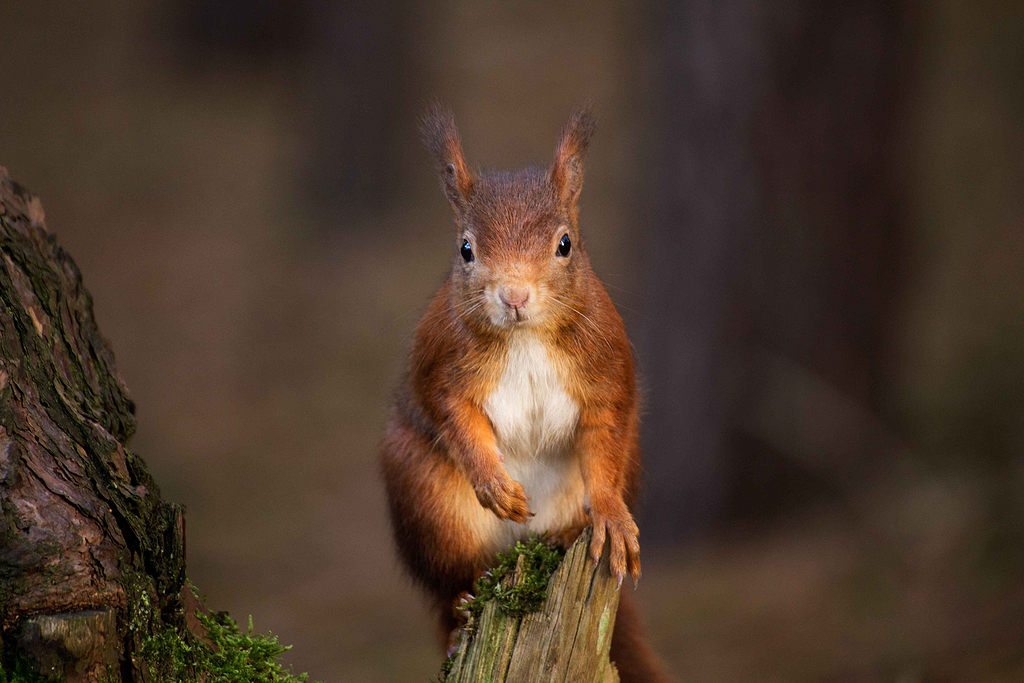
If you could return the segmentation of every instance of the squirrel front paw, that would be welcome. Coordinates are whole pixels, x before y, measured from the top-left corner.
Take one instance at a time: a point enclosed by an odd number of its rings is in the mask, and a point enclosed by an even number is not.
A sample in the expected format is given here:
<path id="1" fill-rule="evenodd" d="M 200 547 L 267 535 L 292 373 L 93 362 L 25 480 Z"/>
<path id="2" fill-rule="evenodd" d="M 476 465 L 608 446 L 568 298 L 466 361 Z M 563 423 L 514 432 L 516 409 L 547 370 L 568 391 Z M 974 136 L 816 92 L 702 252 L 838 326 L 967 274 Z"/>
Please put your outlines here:
<path id="1" fill-rule="evenodd" d="M 501 519 L 509 520 L 519 523 L 527 523 L 533 515 L 528 506 L 528 498 L 522 485 L 510 477 L 504 471 L 497 475 L 482 479 L 474 484 L 474 490 L 478 500 L 482 506 L 490 510 Z"/>
<path id="2" fill-rule="evenodd" d="M 639 530 L 630 513 L 622 502 L 605 511 L 591 510 L 593 533 L 590 548 L 590 555 L 595 564 L 599 561 L 607 537 L 610 547 L 610 572 L 618 579 L 617 590 L 620 586 L 627 571 L 637 586 L 641 573 L 639 544 L 638 540 Z"/>

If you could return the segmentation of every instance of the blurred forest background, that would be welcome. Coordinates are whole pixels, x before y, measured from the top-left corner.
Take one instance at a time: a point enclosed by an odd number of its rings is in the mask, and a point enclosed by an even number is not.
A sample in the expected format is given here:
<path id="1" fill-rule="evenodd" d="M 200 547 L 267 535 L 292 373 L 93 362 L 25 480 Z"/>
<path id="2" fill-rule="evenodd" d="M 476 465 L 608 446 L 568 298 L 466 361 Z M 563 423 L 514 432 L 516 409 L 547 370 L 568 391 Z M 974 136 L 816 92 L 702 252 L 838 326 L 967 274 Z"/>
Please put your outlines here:
<path id="1" fill-rule="evenodd" d="M 640 518 L 645 562 L 639 593 L 657 646 L 682 681 L 1006 681 L 1024 678 L 1024 52 L 1024 3 L 950 1 L 683 0 L 347 3 L 324 0 L 4 0 L 0 5 L 0 163 L 44 201 L 50 227 L 78 262 L 139 410 L 134 444 L 170 499 L 188 504 L 188 573 L 214 605 L 295 645 L 287 661 L 323 681 L 426 681 L 440 665 L 423 603 L 399 570 L 387 529 L 376 455 L 384 411 L 418 317 L 447 270 L 452 248 L 448 210 L 417 137 L 417 117 L 435 95 L 453 103 L 470 163 L 488 168 L 550 162 L 557 133 L 575 104 L 593 98 L 602 116 L 587 172 L 581 215 L 593 261 L 625 317 L 645 374 L 646 489 Z"/>

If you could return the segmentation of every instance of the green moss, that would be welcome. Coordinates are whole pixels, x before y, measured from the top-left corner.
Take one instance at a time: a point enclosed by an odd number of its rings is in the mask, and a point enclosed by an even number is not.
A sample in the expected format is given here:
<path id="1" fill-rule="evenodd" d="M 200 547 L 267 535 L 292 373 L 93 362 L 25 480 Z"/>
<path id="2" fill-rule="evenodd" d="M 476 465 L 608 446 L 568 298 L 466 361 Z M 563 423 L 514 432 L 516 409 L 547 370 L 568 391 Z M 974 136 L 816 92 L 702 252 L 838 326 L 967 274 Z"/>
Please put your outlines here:
<path id="1" fill-rule="evenodd" d="M 500 610 L 510 617 L 518 618 L 540 609 L 547 597 L 547 589 L 551 576 L 561 563 L 565 552 L 551 545 L 534 533 L 526 542 L 518 542 L 506 552 L 497 554 L 497 565 L 480 577 L 475 584 L 475 596 L 466 606 L 474 621 L 478 620 L 485 606 L 491 602 L 496 602 Z M 456 654 L 444 660 L 437 680 L 442 682 L 446 680 L 455 663 Z M 523 560 L 523 576 L 514 586 L 511 580 L 521 556 Z"/>
<path id="2" fill-rule="evenodd" d="M 15 653 L 13 657 L 4 658 L 0 663 L 0 683 L 56 683 L 56 678 L 43 676 L 36 671 L 28 657 L 22 653 Z"/>
<path id="3" fill-rule="evenodd" d="M 431 679 L 431 683 L 443 683 L 445 682 L 453 667 L 455 662 L 455 655 L 453 654 L 445 659 L 442 664 L 438 679 Z"/>
<path id="4" fill-rule="evenodd" d="M 129 609 L 126 615 L 128 622 L 128 629 L 131 634 L 142 635 L 150 632 L 154 616 L 153 604 L 155 592 L 153 586 L 153 580 L 143 573 L 132 570 L 124 570 L 118 580 L 125 592 Z"/>
<path id="5" fill-rule="evenodd" d="M 276 636 L 254 633 L 251 615 L 247 631 L 241 631 L 234 620 L 225 612 L 216 612 L 208 615 L 197 611 L 196 616 L 206 632 L 206 642 L 173 628 L 166 628 L 145 639 L 141 649 L 141 656 L 149 670 L 151 680 L 155 683 L 303 683 L 309 679 L 307 674 L 293 675 L 280 664 L 279 657 L 291 647 L 279 644 Z"/>
<path id="6" fill-rule="evenodd" d="M 552 546 L 533 533 L 526 542 L 518 542 L 507 552 L 498 554 L 498 564 L 477 580 L 475 597 L 467 606 L 472 615 L 478 618 L 487 602 L 495 601 L 503 612 L 516 618 L 540 609 L 547 596 L 546 591 L 551 576 L 561 562 L 565 552 Z M 515 586 L 503 580 L 514 572 L 520 555 L 524 557 L 524 576 Z"/>

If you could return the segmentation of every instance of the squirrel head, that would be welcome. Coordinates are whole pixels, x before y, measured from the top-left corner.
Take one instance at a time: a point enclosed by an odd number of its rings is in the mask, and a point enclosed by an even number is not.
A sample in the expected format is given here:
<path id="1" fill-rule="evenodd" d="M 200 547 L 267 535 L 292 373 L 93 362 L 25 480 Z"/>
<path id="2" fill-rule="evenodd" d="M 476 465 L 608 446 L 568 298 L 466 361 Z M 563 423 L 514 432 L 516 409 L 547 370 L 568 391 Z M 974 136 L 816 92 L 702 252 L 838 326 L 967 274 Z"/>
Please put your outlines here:
<path id="1" fill-rule="evenodd" d="M 587 107 L 576 109 L 558 140 L 554 161 L 549 169 L 527 168 L 515 171 L 472 173 L 465 162 L 458 133 L 450 109 L 436 104 L 422 121 L 424 140 L 434 159 L 446 195 L 454 213 L 456 225 L 452 271 L 449 281 L 457 314 L 472 328 L 509 330 L 518 327 L 558 326 L 584 307 L 590 267 L 578 226 L 578 202 L 583 181 L 583 160 L 595 126 L 594 114 Z"/>

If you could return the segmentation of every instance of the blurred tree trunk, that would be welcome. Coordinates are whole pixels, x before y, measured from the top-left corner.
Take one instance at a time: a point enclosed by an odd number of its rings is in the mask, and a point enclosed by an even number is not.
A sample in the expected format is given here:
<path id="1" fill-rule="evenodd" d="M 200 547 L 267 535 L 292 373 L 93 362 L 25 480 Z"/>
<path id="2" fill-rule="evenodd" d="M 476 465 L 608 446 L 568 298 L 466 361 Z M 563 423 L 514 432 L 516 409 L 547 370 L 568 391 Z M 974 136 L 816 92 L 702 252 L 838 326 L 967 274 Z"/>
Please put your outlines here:
<path id="1" fill-rule="evenodd" d="M 651 164 L 650 243 L 647 313 L 641 353 L 648 391 L 645 443 L 646 470 L 657 474 L 647 481 L 645 537 L 657 541 L 702 532 L 731 515 L 761 512 L 777 502 L 801 497 L 791 487 L 794 466 L 828 478 L 860 461 L 879 437 L 870 413 L 884 398 L 889 316 L 897 300 L 902 247 L 898 186 L 893 181 L 901 79 L 907 49 L 899 4 L 872 0 L 836 4 L 797 0 L 689 0 L 653 3 L 650 20 L 656 34 Z M 802 443 L 803 431 L 780 429 L 776 421 L 806 423 L 825 431 L 815 443 Z M 792 395 L 809 376 L 822 400 L 798 402 Z M 763 414 L 777 404 L 791 405 L 802 414 Z"/>
<path id="2" fill-rule="evenodd" d="M 342 2 L 310 2 L 316 10 L 311 21 L 311 32 L 314 36 L 313 47 L 306 59 L 307 97 L 313 104 L 307 120 L 311 159 L 304 184 L 329 213 L 344 210 L 354 215 L 379 210 L 393 200 L 401 188 L 395 170 L 401 166 L 401 144 L 413 142 L 399 139 L 397 132 L 408 127 L 409 113 L 419 107 L 410 96 L 416 63 L 410 58 L 409 47 L 414 43 L 412 27 L 413 5 L 406 0 L 390 3 Z M 342 221 L 332 221 L 336 228 L 346 224 Z"/>
<path id="3" fill-rule="evenodd" d="M 8 671 L 26 665 L 41 673 L 78 681 L 141 681 L 142 672 L 134 657 L 146 636 L 165 627 L 183 628 L 182 612 L 179 594 L 185 577 L 183 508 L 163 501 L 142 460 L 125 447 L 136 426 L 131 403 L 109 347 L 95 324 L 91 300 L 75 264 L 46 230 L 41 205 L 0 168 L 0 521 L 0 626 L 2 630 L 2 667 Z"/>
<path id="4" fill-rule="evenodd" d="M 407 125 L 410 112 L 420 107 L 411 96 L 416 64 L 410 57 L 409 46 L 413 44 L 414 5 L 406 0 L 387 3 L 372 3 L 347 0 L 173 0 L 175 27 L 179 43 L 179 57 L 192 71 L 218 64 L 271 67 L 296 71 L 295 115 L 309 158 L 302 185 L 330 216 L 342 209 L 353 215 L 376 211 L 392 201 L 401 187 L 395 169 L 400 167 L 401 146 L 415 141 L 399 139 L 396 131 L 415 128 Z M 348 224 L 336 220 L 325 223 L 337 229 Z"/>

